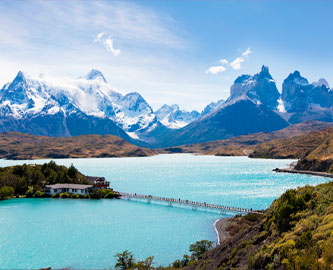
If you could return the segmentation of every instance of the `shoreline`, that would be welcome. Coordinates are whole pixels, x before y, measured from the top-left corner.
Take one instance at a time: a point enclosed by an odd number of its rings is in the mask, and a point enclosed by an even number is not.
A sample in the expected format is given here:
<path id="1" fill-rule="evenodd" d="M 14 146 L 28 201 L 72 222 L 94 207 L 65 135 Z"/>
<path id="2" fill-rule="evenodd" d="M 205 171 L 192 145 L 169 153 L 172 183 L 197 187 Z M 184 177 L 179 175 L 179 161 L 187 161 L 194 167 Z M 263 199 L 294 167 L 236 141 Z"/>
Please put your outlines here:
<path id="1" fill-rule="evenodd" d="M 233 218 L 231 217 L 227 217 L 229 218 L 219 219 L 214 222 L 215 233 L 216 231 L 218 241 L 218 245 L 219 245 L 224 241 L 230 237 L 230 234 L 226 231 L 226 227 L 229 226 L 230 220 Z"/>
<path id="2" fill-rule="evenodd" d="M 288 173 L 303 174 L 317 176 L 332 178 L 333 178 L 333 174 L 322 172 L 311 171 L 299 170 L 291 169 L 285 168 L 287 169 L 281 169 L 277 168 L 272 170 L 275 172 L 279 173 Z"/>

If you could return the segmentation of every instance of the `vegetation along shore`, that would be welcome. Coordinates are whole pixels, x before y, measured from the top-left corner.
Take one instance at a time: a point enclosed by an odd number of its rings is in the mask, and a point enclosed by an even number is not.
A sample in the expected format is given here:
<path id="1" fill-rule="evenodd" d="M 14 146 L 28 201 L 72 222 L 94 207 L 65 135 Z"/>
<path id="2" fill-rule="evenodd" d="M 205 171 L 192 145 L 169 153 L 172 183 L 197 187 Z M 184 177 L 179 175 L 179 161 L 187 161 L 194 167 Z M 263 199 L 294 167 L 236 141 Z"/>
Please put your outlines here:
<path id="1" fill-rule="evenodd" d="M 153 257 L 149 257 L 145 260 L 136 262 L 132 253 L 127 250 L 116 255 L 117 262 L 114 266 L 115 269 L 180 269 L 195 270 L 204 269 L 209 270 L 224 269 L 228 270 L 235 269 L 250 269 L 254 270 L 261 269 L 312 270 L 328 270 L 333 269 L 333 181 L 329 183 L 288 190 L 272 203 L 270 207 L 261 215 L 253 213 L 222 220 L 215 223 L 221 243 L 214 248 L 212 242 L 205 240 L 198 241 L 189 247 L 190 254 L 185 254 L 182 259 L 177 260 L 166 267 L 154 266 Z"/>
<path id="2" fill-rule="evenodd" d="M 235 156 L 240 155 L 252 158 L 277 158 L 300 159 L 294 169 L 302 171 L 311 171 L 333 173 L 333 128 L 331 123 L 315 121 L 309 121 L 303 123 L 292 125 L 281 130 L 264 133 L 260 133 L 238 136 L 223 140 L 165 148 L 147 148 L 134 145 L 118 137 L 110 135 L 86 135 L 70 137 L 58 137 L 37 136 L 15 132 L 4 133 L 0 134 L 0 158 L 11 159 L 34 159 L 65 158 L 140 157 L 150 156 L 159 154 L 180 153 L 189 153 L 205 155 L 228 156 Z"/>
<path id="3" fill-rule="evenodd" d="M 23 197 L 30 198 L 32 197 L 37 198 L 49 197 L 56 198 L 71 198 L 75 199 L 80 198 L 86 199 L 113 198 L 118 197 L 112 189 L 106 188 L 101 189 L 99 183 L 82 174 L 72 165 L 68 168 L 64 166 L 57 165 L 54 161 L 51 161 L 42 165 L 28 165 L 26 164 L 0 168 L 0 200 L 14 197 L 19 198 Z M 52 194 L 49 192 L 52 187 L 57 187 L 56 192 L 52 189 Z"/>

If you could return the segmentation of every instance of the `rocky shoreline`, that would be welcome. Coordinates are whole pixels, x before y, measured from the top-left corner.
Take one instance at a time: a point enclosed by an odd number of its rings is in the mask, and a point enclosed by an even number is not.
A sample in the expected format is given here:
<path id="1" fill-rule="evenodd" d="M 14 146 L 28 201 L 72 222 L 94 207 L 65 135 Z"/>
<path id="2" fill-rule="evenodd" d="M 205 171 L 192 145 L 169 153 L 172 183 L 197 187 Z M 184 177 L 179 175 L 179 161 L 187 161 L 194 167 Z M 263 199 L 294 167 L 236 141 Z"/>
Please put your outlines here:
<path id="1" fill-rule="evenodd" d="M 322 172 L 312 171 L 298 170 L 290 168 L 282 169 L 277 168 L 272 171 L 276 172 L 289 173 L 304 174 L 316 176 L 319 176 L 333 178 L 333 174 Z"/>
<path id="2" fill-rule="evenodd" d="M 215 230 L 217 234 L 218 241 L 218 245 L 219 245 L 228 238 L 230 237 L 230 235 L 228 231 L 226 229 L 230 224 L 230 222 L 232 218 L 226 218 L 217 220 L 216 221 L 214 224 Z"/>

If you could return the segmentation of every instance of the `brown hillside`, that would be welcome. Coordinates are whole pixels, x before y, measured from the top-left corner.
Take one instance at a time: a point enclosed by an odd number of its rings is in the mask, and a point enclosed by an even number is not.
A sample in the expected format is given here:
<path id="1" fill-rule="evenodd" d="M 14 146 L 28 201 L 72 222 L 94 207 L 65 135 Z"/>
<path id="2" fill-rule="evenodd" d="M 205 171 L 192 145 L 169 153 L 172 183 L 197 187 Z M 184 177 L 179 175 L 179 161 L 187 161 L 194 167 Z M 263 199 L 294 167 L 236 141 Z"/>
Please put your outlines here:
<path id="1" fill-rule="evenodd" d="M 328 123 L 316 121 L 309 121 L 303 123 L 292 125 L 286 128 L 274 132 L 266 133 L 258 133 L 234 137 L 229 139 L 202 143 L 185 145 L 176 147 L 164 148 L 163 151 L 169 153 L 192 153 L 214 155 L 226 156 L 249 155 L 256 149 L 258 145 L 268 141 L 280 139 L 288 138 L 300 135 L 306 133 L 310 131 L 316 131 L 321 130 L 333 125 L 332 123 Z"/>
<path id="2" fill-rule="evenodd" d="M 137 147 L 118 137 L 110 135 L 86 135 L 71 137 L 57 137 L 35 136 L 29 134 L 25 134 L 17 132 L 1 133 L 0 136 L 0 158 L 11 159 L 28 159 L 59 158 L 71 158 L 116 157 L 125 157 L 148 156 L 155 154 L 153 150 L 145 148 Z"/>
<path id="3" fill-rule="evenodd" d="M 319 131 L 309 132 L 299 136 L 269 141 L 257 146 L 251 155 L 251 157 L 262 158 L 293 158 L 300 159 L 295 168 L 299 170 L 309 170 L 314 171 L 329 172 L 333 173 L 333 127 Z"/>

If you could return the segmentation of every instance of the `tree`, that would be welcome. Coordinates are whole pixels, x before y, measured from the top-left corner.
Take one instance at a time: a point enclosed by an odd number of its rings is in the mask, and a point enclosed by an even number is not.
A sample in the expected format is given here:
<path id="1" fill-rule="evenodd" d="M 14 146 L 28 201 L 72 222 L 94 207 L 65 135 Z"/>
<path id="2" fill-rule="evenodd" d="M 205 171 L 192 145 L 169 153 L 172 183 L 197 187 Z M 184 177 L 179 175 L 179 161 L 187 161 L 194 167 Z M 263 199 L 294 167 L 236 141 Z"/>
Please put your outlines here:
<path id="1" fill-rule="evenodd" d="M 29 198 L 33 197 L 34 191 L 33 186 L 29 186 L 28 189 L 25 194 L 27 198 Z"/>
<path id="2" fill-rule="evenodd" d="M 0 188 L 0 199 L 4 199 L 10 197 L 12 197 L 14 194 L 14 188 L 8 186 L 4 186 Z"/>
<path id="3" fill-rule="evenodd" d="M 204 240 L 200 240 L 202 241 L 198 241 L 195 243 L 190 245 L 189 251 L 191 252 L 191 256 L 192 260 L 196 260 L 200 259 L 202 255 L 213 247 L 213 243 L 212 241 Z"/>
<path id="4" fill-rule="evenodd" d="M 117 258 L 117 262 L 115 265 L 115 269 L 125 270 L 134 268 L 135 264 L 135 262 L 133 254 L 127 250 L 126 250 L 121 253 L 117 253 L 115 256 Z"/>
<path id="5" fill-rule="evenodd" d="M 68 170 L 68 174 L 70 178 L 75 179 L 76 179 L 79 172 L 74 166 L 72 163 Z"/>
<path id="6" fill-rule="evenodd" d="M 151 256 L 147 258 L 143 261 L 139 261 L 136 265 L 136 268 L 139 270 L 149 270 L 153 269 L 152 264 L 153 266 L 153 261 L 154 257 L 152 256 Z"/>
<path id="7" fill-rule="evenodd" d="M 187 266 L 191 260 L 191 257 L 185 254 L 186 255 L 184 255 L 182 260 L 177 260 L 174 262 L 173 262 L 172 266 L 175 268 L 182 268 Z"/>

